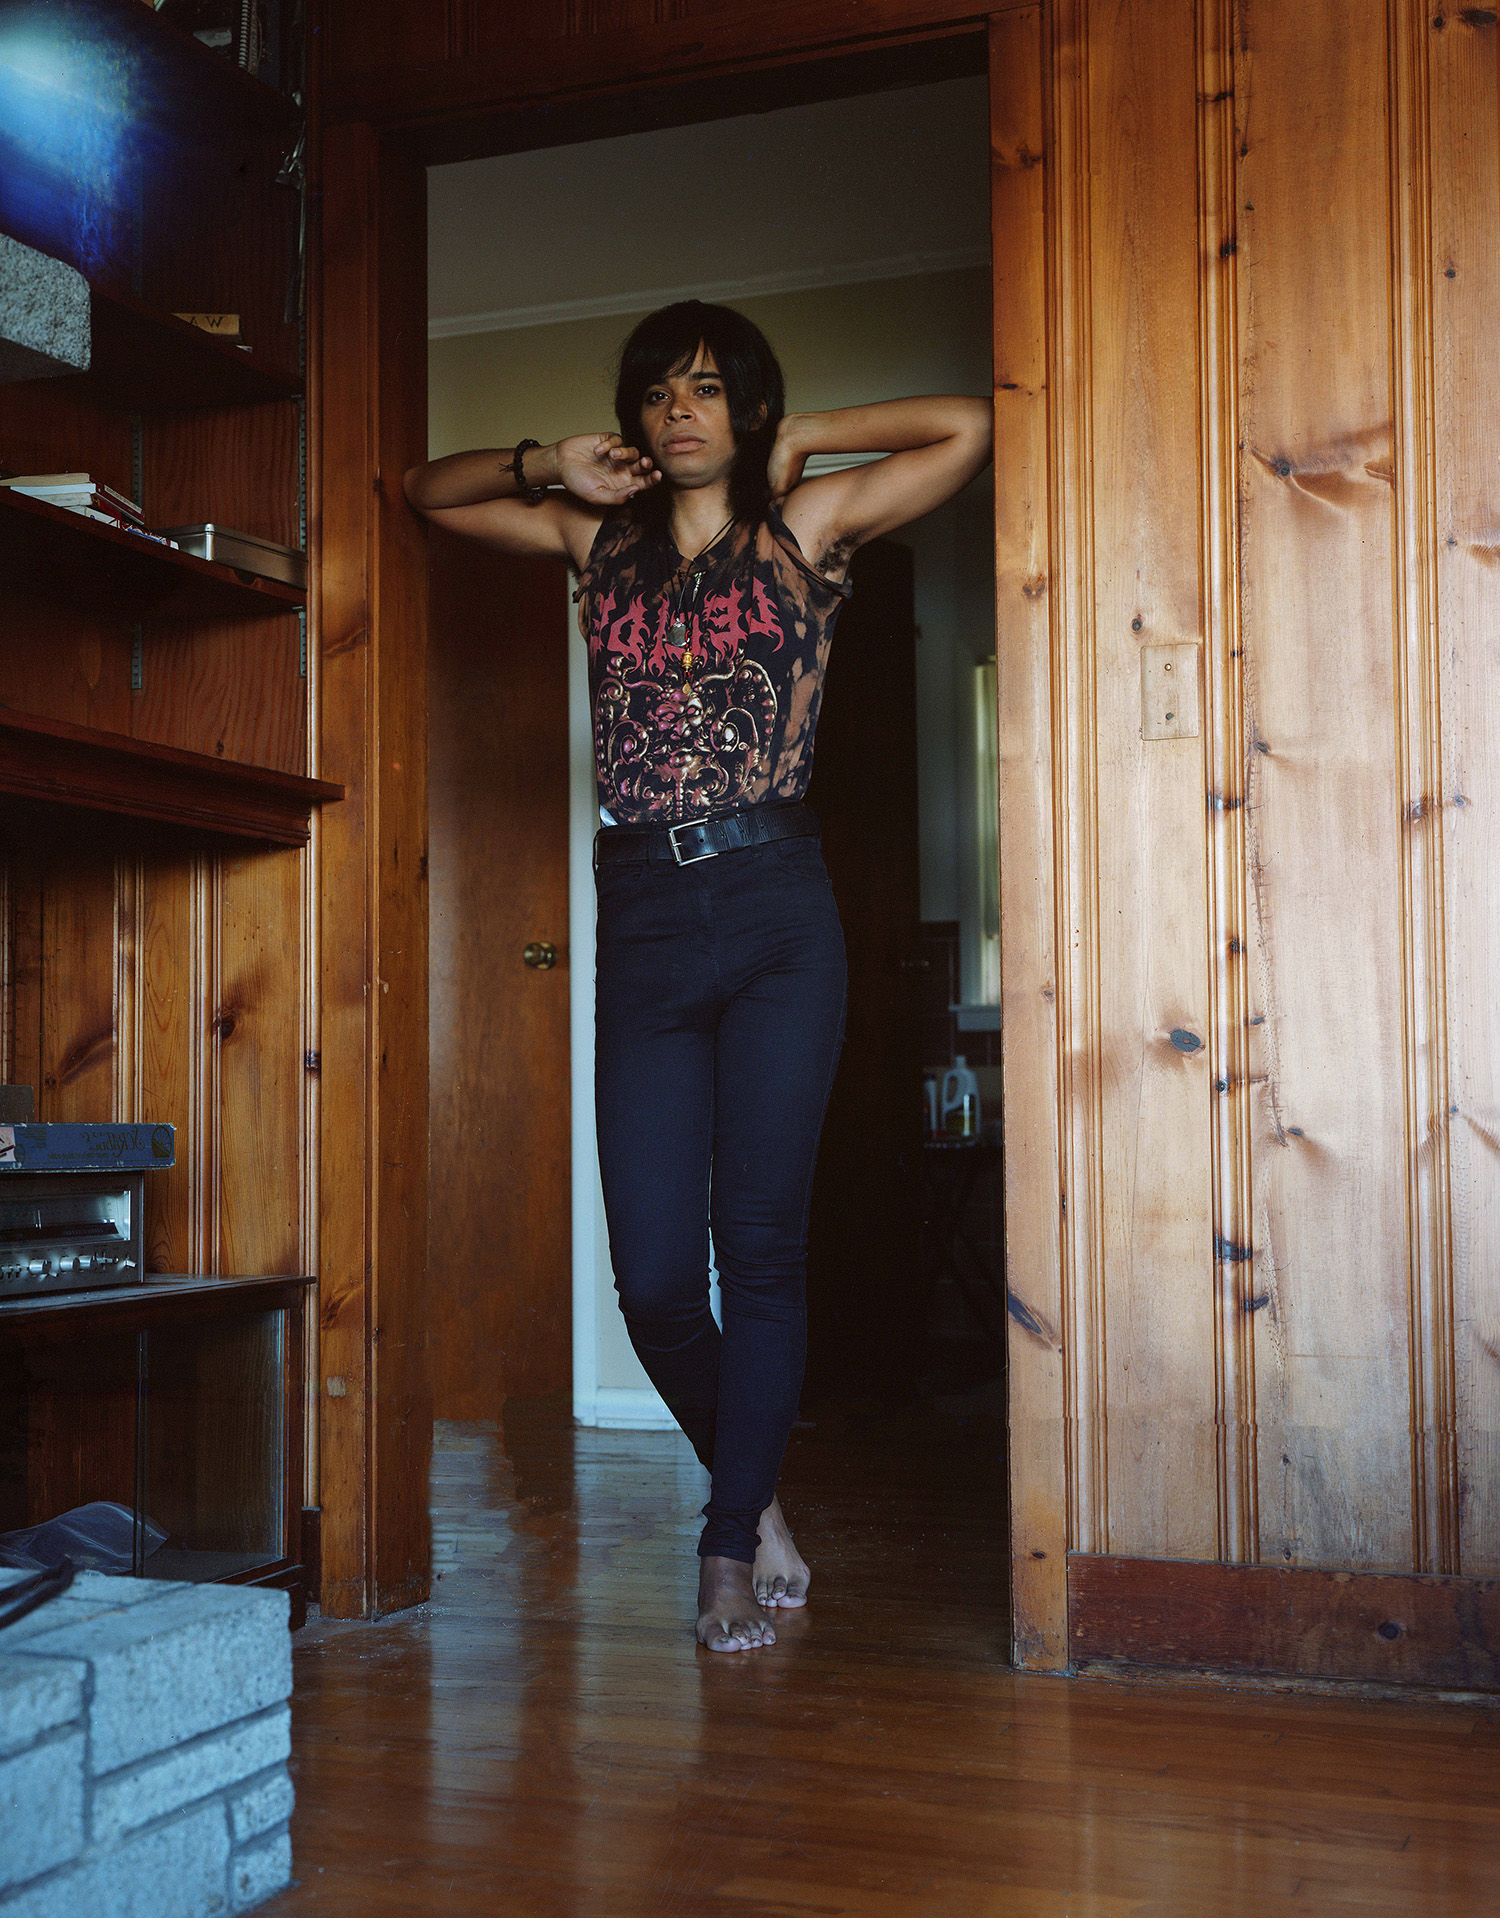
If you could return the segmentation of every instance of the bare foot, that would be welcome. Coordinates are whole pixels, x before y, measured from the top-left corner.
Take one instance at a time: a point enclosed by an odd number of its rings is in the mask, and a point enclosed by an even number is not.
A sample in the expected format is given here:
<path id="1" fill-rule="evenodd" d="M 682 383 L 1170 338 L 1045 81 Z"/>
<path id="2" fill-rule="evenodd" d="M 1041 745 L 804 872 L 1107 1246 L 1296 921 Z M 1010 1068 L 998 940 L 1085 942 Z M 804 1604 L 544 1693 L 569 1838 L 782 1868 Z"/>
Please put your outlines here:
<path id="1" fill-rule="evenodd" d="M 806 1604 L 810 1577 L 810 1570 L 797 1551 L 777 1498 L 773 1499 L 759 1520 L 760 1543 L 751 1573 L 754 1595 L 762 1605 L 769 1607 L 799 1607 Z"/>
<path id="2" fill-rule="evenodd" d="M 775 1643 L 775 1633 L 761 1614 L 751 1581 L 751 1568 L 743 1562 L 719 1556 L 705 1556 L 700 1561 L 699 1612 L 696 1631 L 698 1641 L 714 1652 L 733 1652 Z"/>

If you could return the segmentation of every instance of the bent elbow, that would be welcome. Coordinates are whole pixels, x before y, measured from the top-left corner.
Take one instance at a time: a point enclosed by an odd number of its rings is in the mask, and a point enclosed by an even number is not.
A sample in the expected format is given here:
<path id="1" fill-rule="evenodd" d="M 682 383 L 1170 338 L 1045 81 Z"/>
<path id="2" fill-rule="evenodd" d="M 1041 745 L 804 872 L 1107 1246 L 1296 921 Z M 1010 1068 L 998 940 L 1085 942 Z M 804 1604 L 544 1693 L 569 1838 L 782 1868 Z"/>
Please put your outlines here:
<path id="1" fill-rule="evenodd" d="M 422 480 L 426 470 L 425 464 L 408 468 L 403 477 L 403 492 L 408 504 L 418 511 L 425 511 L 422 496 Z"/>

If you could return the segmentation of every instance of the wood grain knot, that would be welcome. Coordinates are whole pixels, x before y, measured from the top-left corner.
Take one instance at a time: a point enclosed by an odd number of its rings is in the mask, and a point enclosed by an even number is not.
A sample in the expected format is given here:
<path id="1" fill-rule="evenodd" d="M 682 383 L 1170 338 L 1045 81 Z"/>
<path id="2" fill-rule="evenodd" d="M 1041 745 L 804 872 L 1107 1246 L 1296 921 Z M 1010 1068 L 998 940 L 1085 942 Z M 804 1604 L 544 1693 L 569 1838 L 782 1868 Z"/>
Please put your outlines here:
<path id="1" fill-rule="evenodd" d="M 49 1076 L 46 1083 L 50 1086 L 65 1086 L 102 1060 L 111 1057 L 114 1049 L 114 1033 L 111 1027 L 78 1042 L 59 1063 L 55 1077 Z"/>

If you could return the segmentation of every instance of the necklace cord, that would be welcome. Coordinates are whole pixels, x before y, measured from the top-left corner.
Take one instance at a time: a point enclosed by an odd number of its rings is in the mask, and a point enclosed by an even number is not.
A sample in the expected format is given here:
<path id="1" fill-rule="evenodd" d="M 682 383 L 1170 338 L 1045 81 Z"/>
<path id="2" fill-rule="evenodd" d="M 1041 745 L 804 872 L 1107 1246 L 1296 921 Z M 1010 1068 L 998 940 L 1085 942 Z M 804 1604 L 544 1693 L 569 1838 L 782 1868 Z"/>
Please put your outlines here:
<path id="1" fill-rule="evenodd" d="M 685 682 L 690 678 L 692 667 L 691 645 L 687 630 L 687 620 L 697 611 L 705 569 L 699 563 L 735 521 L 738 515 L 731 515 L 712 537 L 685 563 L 688 569 L 674 597 L 669 613 L 668 636 L 678 631 L 682 650 L 683 677 Z M 687 598 L 690 587 L 692 592 L 691 604 Z"/>

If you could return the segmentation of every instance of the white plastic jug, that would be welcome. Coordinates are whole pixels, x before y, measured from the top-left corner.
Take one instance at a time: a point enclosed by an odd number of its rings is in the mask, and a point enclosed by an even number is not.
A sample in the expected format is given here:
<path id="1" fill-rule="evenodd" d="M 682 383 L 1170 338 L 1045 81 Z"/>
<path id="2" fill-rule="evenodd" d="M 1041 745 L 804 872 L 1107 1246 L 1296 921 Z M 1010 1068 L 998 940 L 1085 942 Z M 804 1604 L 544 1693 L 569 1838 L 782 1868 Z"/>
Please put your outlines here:
<path id="1" fill-rule="evenodd" d="M 942 1130 L 950 1139 L 977 1139 L 980 1131 L 980 1105 L 977 1081 L 973 1072 L 967 1067 L 965 1055 L 957 1055 L 955 1065 L 943 1075 L 940 1092 L 940 1111 Z"/>

